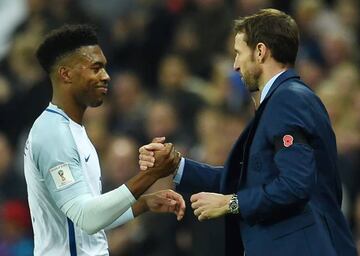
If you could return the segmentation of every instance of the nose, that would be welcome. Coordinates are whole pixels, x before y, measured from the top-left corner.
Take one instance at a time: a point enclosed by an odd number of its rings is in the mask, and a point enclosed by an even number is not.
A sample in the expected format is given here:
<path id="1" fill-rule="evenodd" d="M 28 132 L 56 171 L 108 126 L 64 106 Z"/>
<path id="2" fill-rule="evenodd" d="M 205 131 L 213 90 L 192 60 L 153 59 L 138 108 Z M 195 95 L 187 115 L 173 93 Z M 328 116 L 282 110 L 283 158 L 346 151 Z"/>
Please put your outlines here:
<path id="1" fill-rule="evenodd" d="M 102 80 L 104 82 L 108 83 L 111 79 L 109 75 L 105 69 L 104 70 L 102 73 L 101 81 Z"/>
<path id="2" fill-rule="evenodd" d="M 240 72 L 240 68 L 235 59 L 233 66 L 234 71 L 239 72 Z"/>
<path id="3" fill-rule="evenodd" d="M 233 66 L 234 71 L 239 72 L 240 72 L 240 67 L 237 60 L 237 56 L 236 55 Z"/>

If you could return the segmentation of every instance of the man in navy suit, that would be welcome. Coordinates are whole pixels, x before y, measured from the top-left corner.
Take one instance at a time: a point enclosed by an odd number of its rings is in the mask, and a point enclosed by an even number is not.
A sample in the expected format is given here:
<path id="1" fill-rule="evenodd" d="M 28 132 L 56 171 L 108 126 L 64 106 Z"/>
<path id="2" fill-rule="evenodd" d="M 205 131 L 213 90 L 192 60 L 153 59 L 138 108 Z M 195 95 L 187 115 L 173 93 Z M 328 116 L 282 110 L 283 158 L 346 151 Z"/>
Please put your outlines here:
<path id="1" fill-rule="evenodd" d="M 200 221 L 225 216 L 226 224 L 226 245 L 227 255 L 243 255 L 244 251 L 247 256 L 313 256 L 357 255 L 352 236 L 347 223 L 340 209 L 342 198 L 341 183 L 337 168 L 337 154 L 335 137 L 325 108 L 320 100 L 311 89 L 306 86 L 292 68 L 295 62 L 299 43 L 299 33 L 295 21 L 285 13 L 272 9 L 264 9 L 253 15 L 241 18 L 234 23 L 236 33 L 234 46 L 236 54 L 234 69 L 240 73 L 249 90 L 261 92 L 260 104 L 252 120 L 236 142 L 224 167 L 215 167 L 182 158 L 173 179 L 178 190 L 197 194 L 192 195 L 191 199 L 193 211 Z M 163 139 L 158 139 L 153 143 L 140 148 L 140 163 L 142 170 L 157 164 L 155 150 L 161 150 Z"/>

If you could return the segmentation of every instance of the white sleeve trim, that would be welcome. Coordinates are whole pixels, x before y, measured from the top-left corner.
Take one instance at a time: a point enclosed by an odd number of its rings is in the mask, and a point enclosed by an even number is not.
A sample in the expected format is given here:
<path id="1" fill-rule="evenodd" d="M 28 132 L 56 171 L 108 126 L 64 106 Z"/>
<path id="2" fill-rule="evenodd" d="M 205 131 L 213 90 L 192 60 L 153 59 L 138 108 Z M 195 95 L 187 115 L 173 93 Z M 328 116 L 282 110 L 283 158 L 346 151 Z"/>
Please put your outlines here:
<path id="1" fill-rule="evenodd" d="M 136 200 L 129 190 L 125 185 L 123 185 L 118 188 L 96 197 L 89 194 L 80 195 L 72 199 L 64 204 L 61 209 L 66 215 L 69 218 L 79 227 L 89 234 L 93 234 L 103 229 L 117 221 L 121 215 L 130 209 L 132 214 L 131 206 Z M 124 217 L 124 218 L 119 221 L 119 225 L 125 223 L 130 216 L 128 212 Z M 121 221 L 126 221 L 122 223 Z"/>
<path id="2" fill-rule="evenodd" d="M 133 212 L 131 207 L 125 212 L 117 219 L 111 224 L 107 226 L 103 229 L 108 230 L 109 230 L 122 225 L 134 219 L 134 217 Z"/>
<path id="3" fill-rule="evenodd" d="M 179 166 L 176 172 L 176 174 L 173 179 L 173 182 L 177 185 L 179 185 L 181 181 L 183 174 L 185 162 L 185 158 L 181 158 Z"/>

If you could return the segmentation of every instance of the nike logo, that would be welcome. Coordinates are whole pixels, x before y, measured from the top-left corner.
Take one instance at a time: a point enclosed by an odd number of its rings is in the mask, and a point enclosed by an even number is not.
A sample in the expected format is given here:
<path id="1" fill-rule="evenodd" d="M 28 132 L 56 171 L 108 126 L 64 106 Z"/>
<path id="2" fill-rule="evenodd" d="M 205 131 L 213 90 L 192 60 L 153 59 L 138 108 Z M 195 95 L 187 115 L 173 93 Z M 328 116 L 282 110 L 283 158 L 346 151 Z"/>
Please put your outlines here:
<path id="1" fill-rule="evenodd" d="M 90 157 L 90 153 L 88 157 L 85 157 L 85 160 L 87 163 Z"/>

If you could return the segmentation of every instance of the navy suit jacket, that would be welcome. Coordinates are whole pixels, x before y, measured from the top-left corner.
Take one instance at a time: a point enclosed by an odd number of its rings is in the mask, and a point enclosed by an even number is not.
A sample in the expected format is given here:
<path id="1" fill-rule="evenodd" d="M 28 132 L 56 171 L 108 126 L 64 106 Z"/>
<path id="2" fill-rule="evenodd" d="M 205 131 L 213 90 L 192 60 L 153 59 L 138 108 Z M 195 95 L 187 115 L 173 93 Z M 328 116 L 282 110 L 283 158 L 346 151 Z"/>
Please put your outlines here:
<path id="1" fill-rule="evenodd" d="M 224 194 L 236 193 L 238 197 L 240 214 L 226 216 L 226 243 L 227 255 L 241 255 L 244 248 L 247 256 L 333 256 L 337 255 L 356 256 L 357 254 L 349 227 L 340 209 L 342 198 L 341 183 L 337 168 L 337 158 L 336 141 L 327 112 L 319 98 L 300 79 L 292 68 L 279 76 L 275 81 L 264 100 L 260 105 L 253 119 L 238 139 L 223 167 L 214 167 L 186 159 L 182 178 L 177 190 L 192 193 L 203 191 L 216 192 Z"/>

